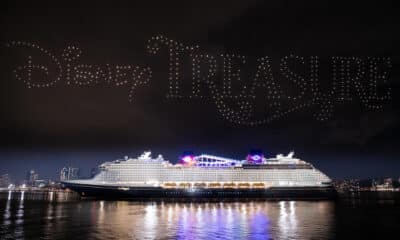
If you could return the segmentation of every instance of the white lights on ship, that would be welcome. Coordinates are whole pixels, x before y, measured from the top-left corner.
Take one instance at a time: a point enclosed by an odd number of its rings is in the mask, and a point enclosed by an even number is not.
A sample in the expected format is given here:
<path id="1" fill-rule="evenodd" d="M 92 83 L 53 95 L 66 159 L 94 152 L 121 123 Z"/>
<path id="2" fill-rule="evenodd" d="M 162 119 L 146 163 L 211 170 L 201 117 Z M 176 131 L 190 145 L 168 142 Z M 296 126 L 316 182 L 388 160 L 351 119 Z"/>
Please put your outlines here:
<path id="1" fill-rule="evenodd" d="M 166 160 L 160 155 L 155 158 L 151 158 L 151 152 L 146 152 L 137 158 L 127 158 L 104 163 L 99 166 L 100 171 L 93 179 L 85 180 L 72 180 L 68 183 L 110 186 L 117 186 L 121 190 L 129 190 L 129 188 L 142 187 L 154 187 L 168 189 L 185 189 L 189 190 L 196 189 L 267 189 L 273 187 L 315 187 L 328 186 L 332 183 L 330 178 L 310 164 L 302 160 L 293 157 L 295 153 L 291 152 L 286 156 L 280 154 L 273 158 L 266 158 L 261 154 L 249 155 L 246 160 L 238 160 L 203 154 L 198 156 L 188 155 L 182 157 L 179 163 L 173 164 Z"/>

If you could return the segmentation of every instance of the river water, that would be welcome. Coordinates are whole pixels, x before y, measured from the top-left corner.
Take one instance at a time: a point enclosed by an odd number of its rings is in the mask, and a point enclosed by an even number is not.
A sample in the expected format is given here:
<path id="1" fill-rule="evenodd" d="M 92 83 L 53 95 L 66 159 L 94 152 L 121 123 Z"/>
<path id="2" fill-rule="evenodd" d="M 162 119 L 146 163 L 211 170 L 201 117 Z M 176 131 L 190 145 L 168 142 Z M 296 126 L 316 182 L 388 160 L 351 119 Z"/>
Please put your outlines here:
<path id="1" fill-rule="evenodd" d="M 110 201 L 80 199 L 72 193 L 58 192 L 35 193 L 30 192 L 0 192 L 0 239 L 286 239 L 385 239 L 397 235 L 400 228 L 400 193 L 369 193 L 343 196 L 335 201 L 270 201 L 258 199 L 230 201 L 212 200 L 180 200 Z"/>

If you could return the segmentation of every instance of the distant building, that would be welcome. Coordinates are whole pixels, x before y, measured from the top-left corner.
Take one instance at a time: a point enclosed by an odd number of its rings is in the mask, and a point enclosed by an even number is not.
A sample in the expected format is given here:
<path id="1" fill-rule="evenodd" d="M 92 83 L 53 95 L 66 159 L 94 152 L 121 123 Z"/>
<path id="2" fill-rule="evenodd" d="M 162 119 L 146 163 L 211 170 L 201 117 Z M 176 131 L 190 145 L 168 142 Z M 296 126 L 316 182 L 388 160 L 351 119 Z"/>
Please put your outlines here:
<path id="1" fill-rule="evenodd" d="M 60 181 L 70 180 L 77 179 L 80 177 L 80 172 L 79 168 L 67 167 L 65 167 L 61 169 L 60 174 Z"/>
<path id="2" fill-rule="evenodd" d="M 0 187 L 8 187 L 11 183 L 10 177 L 9 174 L 4 174 L 0 176 Z"/>
<path id="3" fill-rule="evenodd" d="M 384 180 L 384 184 L 389 185 L 387 186 L 392 186 L 393 184 L 393 179 L 391 178 L 385 178 Z"/>
<path id="4" fill-rule="evenodd" d="M 337 181 L 334 184 L 334 185 L 337 191 L 342 192 L 355 192 L 360 191 L 360 180 L 358 179 L 345 179 L 347 180 Z"/>
<path id="5" fill-rule="evenodd" d="M 378 181 L 374 181 L 373 188 L 372 186 L 371 190 L 378 191 L 394 191 L 395 189 L 393 187 L 393 179 L 391 178 L 387 178 L 385 179 L 384 179 L 382 184 L 378 184 Z"/>
<path id="6" fill-rule="evenodd" d="M 33 170 L 31 170 L 27 173 L 26 180 L 28 186 L 34 186 L 36 180 L 37 181 L 39 177 L 39 174 L 34 171 L 36 170 L 31 169 Z"/>
<path id="7" fill-rule="evenodd" d="M 43 188 L 47 186 L 48 185 L 48 181 L 47 180 L 37 179 L 39 180 L 35 180 L 34 184 L 33 182 L 33 187 Z"/>

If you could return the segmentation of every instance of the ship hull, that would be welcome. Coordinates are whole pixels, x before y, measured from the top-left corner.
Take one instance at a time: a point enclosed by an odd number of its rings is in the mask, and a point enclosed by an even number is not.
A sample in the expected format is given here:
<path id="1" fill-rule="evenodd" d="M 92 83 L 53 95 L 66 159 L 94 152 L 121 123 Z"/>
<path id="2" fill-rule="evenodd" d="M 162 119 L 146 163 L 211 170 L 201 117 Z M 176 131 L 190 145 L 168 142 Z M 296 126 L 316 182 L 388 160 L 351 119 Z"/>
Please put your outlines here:
<path id="1" fill-rule="evenodd" d="M 153 198 L 254 198 L 277 199 L 300 200 L 311 200 L 334 199 L 336 196 L 336 191 L 332 186 L 320 187 L 272 187 L 265 189 L 232 189 L 228 188 L 220 189 L 209 189 L 199 188 L 193 189 L 150 187 L 127 187 L 96 185 L 69 183 L 63 183 L 65 187 L 74 191 L 81 195 L 82 197 L 104 199 L 130 199 Z"/>

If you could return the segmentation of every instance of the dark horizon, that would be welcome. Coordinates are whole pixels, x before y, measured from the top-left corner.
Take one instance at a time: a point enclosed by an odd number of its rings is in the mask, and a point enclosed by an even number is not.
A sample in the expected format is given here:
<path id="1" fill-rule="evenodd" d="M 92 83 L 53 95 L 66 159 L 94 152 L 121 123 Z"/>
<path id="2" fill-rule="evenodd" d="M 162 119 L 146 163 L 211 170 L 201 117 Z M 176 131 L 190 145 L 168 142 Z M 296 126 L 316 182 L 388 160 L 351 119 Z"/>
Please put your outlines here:
<path id="1" fill-rule="evenodd" d="M 0 62 L 1 66 L 0 96 L 1 100 L 0 129 L 0 174 L 9 173 L 15 178 L 23 178 L 28 170 L 36 169 L 41 176 L 56 177 L 61 167 L 71 165 L 81 168 L 87 176 L 91 167 L 127 155 L 133 157 L 148 149 L 175 163 L 182 151 L 192 151 L 196 154 L 207 153 L 242 159 L 250 149 L 261 148 L 268 157 L 295 150 L 296 156 L 311 163 L 334 179 L 349 178 L 399 177 L 400 163 L 398 159 L 400 129 L 399 110 L 400 16 L 391 1 L 325 2 L 290 3 L 286 1 L 253 1 L 243 2 L 221 1 L 205 1 L 195 4 L 175 1 L 132 3 L 110 7 L 107 1 L 86 2 L 74 5 L 69 2 L 57 2 L 25 3 L 21 1 L 6 1 L 0 12 Z M 217 64 L 214 76 L 204 74 L 212 64 L 210 59 L 196 58 L 196 53 L 180 49 L 179 71 L 169 65 L 168 45 L 159 38 L 189 47 L 199 45 L 199 54 L 214 56 Z M 169 77 L 173 70 L 179 73 L 179 91 Z M 199 60 L 199 76 L 193 76 L 193 60 Z M 227 82 L 239 68 L 241 81 Z M 364 74 L 357 80 L 358 69 L 364 63 Z M 231 75 L 227 75 L 227 62 L 231 56 Z M 123 69 L 127 75 L 123 78 L 116 70 Z M 47 66 L 47 72 L 33 66 Z M 258 70 L 267 67 L 256 78 Z M 161 47 L 157 53 L 152 52 L 155 47 Z M 243 64 L 238 55 L 246 57 Z M 182 97 L 173 96 L 177 91 Z M 314 57 L 318 57 L 318 66 Z"/>
<path id="2" fill-rule="evenodd" d="M 33 169 L 38 173 L 40 179 L 47 179 L 58 180 L 60 171 L 64 167 L 76 167 L 80 168 L 81 177 L 88 177 L 90 174 L 90 170 L 104 162 L 119 159 L 123 159 L 126 155 L 133 158 L 139 156 L 144 150 L 151 150 L 154 157 L 161 153 L 165 159 L 173 163 L 177 163 L 182 152 L 177 148 L 149 148 L 137 149 L 114 149 L 110 150 L 104 149 L 76 150 L 78 151 L 65 150 L 26 150 L 22 151 L 14 150 L 10 150 L 2 152 L 1 159 L 6 159 L 14 164 L 4 165 L 0 174 L 10 174 L 12 179 L 18 182 L 25 179 L 26 175 L 29 170 Z M 386 177 L 399 178 L 398 170 L 399 164 L 396 157 L 383 159 L 377 154 L 369 156 L 365 155 L 355 159 L 354 154 L 344 154 L 332 156 L 322 156 L 312 151 L 308 152 L 296 151 L 296 149 L 288 149 L 286 152 L 279 152 L 273 153 L 264 151 L 265 157 L 273 157 L 279 153 L 286 154 L 293 150 L 295 151 L 295 156 L 312 164 L 317 168 L 325 173 L 334 180 L 349 179 L 369 179 Z M 229 149 L 216 149 L 208 151 L 202 151 L 198 147 L 194 152 L 195 155 L 205 153 L 231 158 L 240 159 L 244 159 L 248 151 L 237 149 L 233 151 L 229 151 Z M 381 165 L 376 159 L 386 162 Z M 386 169 L 390 164 L 391 170 Z"/>

